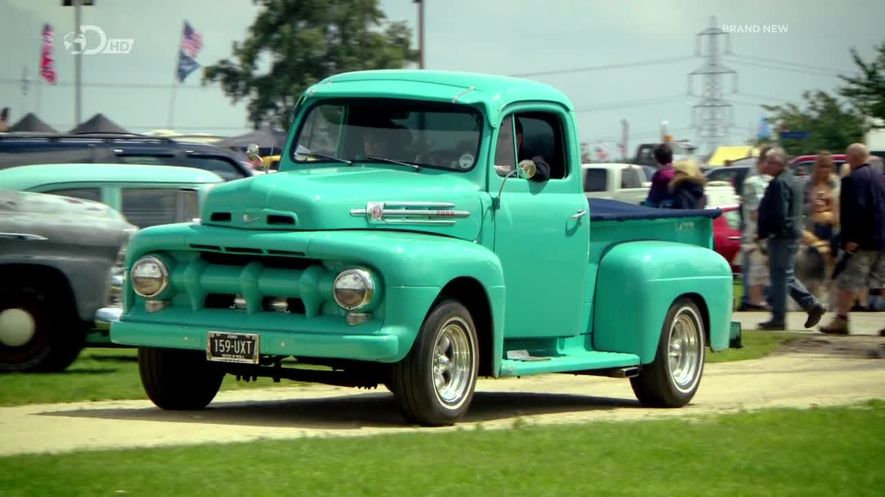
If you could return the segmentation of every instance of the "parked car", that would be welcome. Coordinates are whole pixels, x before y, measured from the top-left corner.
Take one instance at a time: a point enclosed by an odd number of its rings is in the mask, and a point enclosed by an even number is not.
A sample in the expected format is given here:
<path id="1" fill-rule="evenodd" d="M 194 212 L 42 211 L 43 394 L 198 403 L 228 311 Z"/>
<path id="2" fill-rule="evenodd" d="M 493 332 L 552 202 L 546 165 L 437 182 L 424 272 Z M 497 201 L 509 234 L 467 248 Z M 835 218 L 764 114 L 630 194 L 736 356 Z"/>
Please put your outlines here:
<path id="1" fill-rule="evenodd" d="M 563 372 L 630 378 L 635 394 L 644 405 L 675 408 L 691 401 L 700 384 L 707 347 L 717 351 L 740 344 L 740 324 L 731 320 L 733 277 L 727 262 L 710 248 L 714 210 L 655 209 L 585 196 L 573 104 L 561 92 L 535 81 L 455 72 L 388 70 L 338 74 L 306 89 L 293 120 L 295 132 L 277 173 L 219 185 L 209 193 L 200 222 L 153 227 L 137 232 L 128 248 L 125 314 L 111 328 L 113 343 L 139 347 L 139 369 L 148 398 L 163 409 L 198 409 L 211 403 L 225 374 L 275 377 L 362 387 L 387 386 L 408 421 L 428 425 L 454 424 L 468 411 L 478 375 L 498 377 Z M 550 178 L 536 176 L 537 164 L 519 158 L 513 138 L 521 125 L 528 155 L 545 157 Z M 365 154 L 366 130 L 386 140 L 383 155 Z M 283 360 L 293 355 L 301 365 L 324 368 L 292 367 Z"/>
<path id="2" fill-rule="evenodd" d="M 163 224 L 189 221 L 199 216 L 199 206 L 209 189 L 224 180 L 218 175 L 206 170 L 182 167 L 105 164 L 46 164 L 0 169 L 0 189 L 6 189 L 47 193 L 101 202 L 122 213 L 129 222 L 140 228 Z"/>
<path id="3" fill-rule="evenodd" d="M 0 169 L 17 166 L 39 164 L 86 163 L 164 165 L 203 169 L 216 173 L 227 181 L 252 176 L 252 169 L 241 153 L 208 144 L 181 142 L 167 138 L 125 134 L 0 134 Z"/>
<path id="4" fill-rule="evenodd" d="M 646 199 L 650 188 L 650 183 L 642 166 L 622 163 L 592 163 L 583 165 L 584 183 L 584 190 L 587 198 L 602 198 L 616 200 L 638 205 Z"/>
<path id="5" fill-rule="evenodd" d="M 721 255 L 731 266 L 733 273 L 740 273 L 740 265 L 734 262 L 741 262 L 735 260 L 737 254 L 740 250 L 742 233 L 741 230 L 740 205 L 726 205 L 718 207 L 722 214 L 713 221 L 713 242 L 714 250 Z"/>
<path id="6" fill-rule="evenodd" d="M 139 229 L 164 224 L 190 221 L 199 216 L 199 207 L 210 188 L 222 182 L 222 178 L 216 174 L 206 170 L 180 167 L 106 164 L 50 164 L 45 165 L 23 166 L 0 170 L 0 189 L 6 189 L 47 193 L 100 202 L 122 213 L 128 221 Z M 90 343 L 98 344 L 107 343 L 109 323 L 119 317 L 122 307 L 120 299 L 123 275 L 122 266 L 111 272 L 111 298 L 106 306 L 97 312 L 95 324 L 101 333 L 89 335 Z"/>
<path id="7" fill-rule="evenodd" d="M 705 173 L 708 182 L 720 182 L 724 181 L 730 183 L 737 194 L 741 194 L 743 183 L 747 176 L 756 172 L 756 163 L 758 159 L 754 156 L 733 161 L 730 166 L 721 166 L 709 169 Z"/>
<path id="8" fill-rule="evenodd" d="M 789 166 L 794 176 L 801 177 L 806 177 L 811 175 L 812 169 L 817 156 L 818 155 L 802 155 L 795 157 L 790 161 Z M 846 156 L 843 154 L 832 154 L 832 158 L 834 162 L 834 173 L 839 174 L 840 168 L 846 161 Z"/>
<path id="9" fill-rule="evenodd" d="M 77 356 L 94 321 L 96 313 L 107 303 L 111 271 L 134 228 L 116 211 L 98 202 L 54 195 L 6 190 L 0 190 L 0 371 L 59 371 L 65 369 Z"/>

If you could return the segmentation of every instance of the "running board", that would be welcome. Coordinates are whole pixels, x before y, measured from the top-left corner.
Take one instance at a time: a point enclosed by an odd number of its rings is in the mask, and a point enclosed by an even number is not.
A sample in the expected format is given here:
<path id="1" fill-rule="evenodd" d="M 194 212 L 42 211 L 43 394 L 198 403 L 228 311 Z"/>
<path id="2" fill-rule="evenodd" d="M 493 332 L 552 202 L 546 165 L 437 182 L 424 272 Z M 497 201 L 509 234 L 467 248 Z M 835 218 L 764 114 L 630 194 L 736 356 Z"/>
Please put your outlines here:
<path id="1" fill-rule="evenodd" d="M 500 376 L 524 376 L 537 374 L 570 372 L 579 373 L 588 373 L 595 370 L 611 370 L 619 368 L 635 367 L 640 365 L 639 355 L 613 352 L 587 351 L 579 353 L 563 356 L 545 357 L 541 360 L 509 359 L 502 360 Z"/>

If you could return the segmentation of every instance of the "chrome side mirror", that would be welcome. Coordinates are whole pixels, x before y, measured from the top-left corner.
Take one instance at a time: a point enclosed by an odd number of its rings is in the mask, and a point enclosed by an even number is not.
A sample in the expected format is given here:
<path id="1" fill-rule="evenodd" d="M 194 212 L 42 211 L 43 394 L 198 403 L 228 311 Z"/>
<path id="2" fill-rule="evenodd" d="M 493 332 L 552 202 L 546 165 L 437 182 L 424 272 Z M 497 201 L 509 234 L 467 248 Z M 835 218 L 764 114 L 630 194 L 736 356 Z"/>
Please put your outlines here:
<path id="1" fill-rule="evenodd" d="M 246 156 L 248 161 L 251 165 L 253 169 L 257 170 L 261 168 L 263 164 L 263 161 L 260 155 L 260 150 L 258 145 L 254 143 L 250 143 L 246 148 Z M 266 173 L 266 166 L 265 171 Z"/>
<path id="2" fill-rule="evenodd" d="M 537 167 L 533 160 L 525 159 L 520 161 L 516 169 L 517 173 L 520 178 L 526 179 L 530 179 L 534 177 L 537 172 Z"/>
<path id="3" fill-rule="evenodd" d="M 492 199 L 493 203 L 492 207 L 495 209 L 499 208 L 502 194 L 504 186 L 509 178 L 516 176 L 523 179 L 530 179 L 536 175 L 537 167 L 533 160 L 525 159 L 520 161 L 516 168 L 509 172 L 505 175 L 499 189 L 497 197 Z"/>

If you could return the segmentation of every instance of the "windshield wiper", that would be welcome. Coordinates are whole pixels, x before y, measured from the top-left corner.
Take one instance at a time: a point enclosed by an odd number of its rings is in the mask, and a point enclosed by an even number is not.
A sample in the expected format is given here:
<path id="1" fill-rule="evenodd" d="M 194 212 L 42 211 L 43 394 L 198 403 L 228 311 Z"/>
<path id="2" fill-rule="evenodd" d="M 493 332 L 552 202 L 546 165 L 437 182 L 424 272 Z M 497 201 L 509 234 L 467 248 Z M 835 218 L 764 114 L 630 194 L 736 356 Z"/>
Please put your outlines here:
<path id="1" fill-rule="evenodd" d="M 352 165 L 353 161 L 329 155 L 319 153 L 311 152 L 304 153 L 300 153 L 296 155 L 307 157 L 312 157 L 343 163 L 348 165 Z"/>
<path id="2" fill-rule="evenodd" d="M 400 165 L 412 168 L 416 171 L 420 171 L 420 165 L 414 163 L 397 160 L 383 157 L 370 156 L 365 157 L 370 160 L 383 162 L 393 164 Z"/>

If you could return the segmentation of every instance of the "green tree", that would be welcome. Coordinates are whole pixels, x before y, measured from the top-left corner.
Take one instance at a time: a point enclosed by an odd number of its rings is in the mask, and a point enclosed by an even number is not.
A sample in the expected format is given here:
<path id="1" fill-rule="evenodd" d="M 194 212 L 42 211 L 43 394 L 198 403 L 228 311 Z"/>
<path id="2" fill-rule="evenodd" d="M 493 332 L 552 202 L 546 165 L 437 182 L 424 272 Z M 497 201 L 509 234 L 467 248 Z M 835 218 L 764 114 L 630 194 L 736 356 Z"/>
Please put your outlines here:
<path id="1" fill-rule="evenodd" d="M 817 90 L 803 94 L 805 108 L 801 108 L 794 103 L 781 106 L 765 106 L 766 110 L 774 113 L 774 117 L 769 121 L 777 123 L 778 130 L 803 131 L 808 133 L 807 138 L 799 139 L 781 138 L 780 143 L 787 153 L 794 155 L 816 153 L 822 150 L 828 150 L 834 153 L 840 153 L 852 143 L 862 141 L 864 133 L 863 118 L 850 110 L 843 108 L 843 104 L 835 97 L 822 91 Z"/>
<path id="2" fill-rule="evenodd" d="M 839 77 L 848 84 L 840 90 L 840 94 L 846 98 L 866 116 L 881 119 L 875 127 L 885 127 L 885 41 L 877 49 L 877 54 L 872 62 L 866 63 L 853 48 L 851 52 L 852 57 L 859 70 L 859 74 L 850 77 L 844 76 Z"/>
<path id="3" fill-rule="evenodd" d="M 306 88 L 328 76 L 347 71 L 367 69 L 400 68 L 417 58 L 417 52 L 411 48 L 411 30 L 402 22 L 388 23 L 376 0 L 254 0 L 260 7 L 259 14 L 249 29 L 246 41 L 233 43 L 232 57 L 205 68 L 204 82 L 219 82 L 224 92 L 236 102 L 247 98 L 249 119 L 256 128 L 263 125 L 289 126 L 289 114 L 297 99 Z M 269 63 L 269 71 L 259 75 L 259 67 Z"/>

